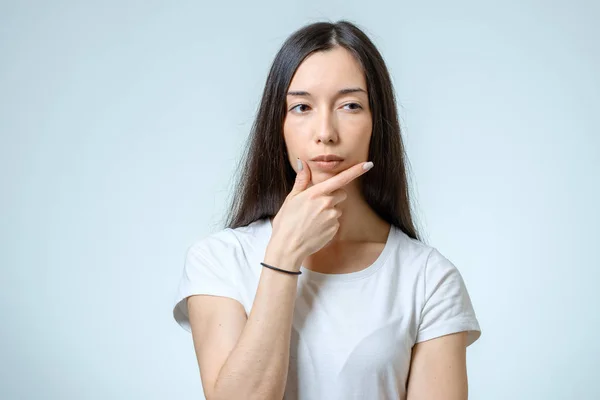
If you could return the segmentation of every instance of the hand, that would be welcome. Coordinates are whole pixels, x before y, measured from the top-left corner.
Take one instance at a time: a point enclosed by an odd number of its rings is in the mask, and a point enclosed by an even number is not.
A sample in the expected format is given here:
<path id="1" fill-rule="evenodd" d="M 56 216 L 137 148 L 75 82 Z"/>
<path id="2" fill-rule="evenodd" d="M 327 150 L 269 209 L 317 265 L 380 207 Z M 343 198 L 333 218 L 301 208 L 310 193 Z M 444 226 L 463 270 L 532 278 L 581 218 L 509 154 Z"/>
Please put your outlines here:
<path id="1" fill-rule="evenodd" d="M 298 159 L 298 166 L 300 170 L 297 174 L 294 186 L 286 198 L 282 206 L 273 221 L 273 229 L 269 247 L 275 243 L 278 248 L 285 248 L 301 261 L 308 256 L 320 250 L 332 240 L 339 228 L 339 218 L 342 212 L 335 206 L 347 198 L 347 194 L 343 187 L 372 168 L 373 162 L 361 162 L 322 182 L 307 188 L 311 180 L 311 172 L 307 163 Z"/>

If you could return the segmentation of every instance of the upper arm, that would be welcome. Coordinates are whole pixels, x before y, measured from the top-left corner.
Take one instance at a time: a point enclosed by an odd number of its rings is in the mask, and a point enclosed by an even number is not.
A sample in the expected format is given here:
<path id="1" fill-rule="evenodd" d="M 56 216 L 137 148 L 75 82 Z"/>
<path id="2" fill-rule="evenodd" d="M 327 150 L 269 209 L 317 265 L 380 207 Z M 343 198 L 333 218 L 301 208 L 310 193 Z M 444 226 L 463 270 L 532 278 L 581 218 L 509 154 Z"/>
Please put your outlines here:
<path id="1" fill-rule="evenodd" d="M 231 298 L 219 296 L 203 295 L 195 295 L 189 297 L 187 301 L 194 346 L 201 376 L 202 384 L 206 398 L 210 400 L 218 376 L 221 369 L 239 339 L 247 320 L 246 312 L 239 302 Z"/>
<path id="2" fill-rule="evenodd" d="M 466 400 L 468 396 L 468 385 L 466 363 L 467 332 L 459 332 L 418 343 L 413 347 L 413 351 L 407 389 L 407 400 Z"/>

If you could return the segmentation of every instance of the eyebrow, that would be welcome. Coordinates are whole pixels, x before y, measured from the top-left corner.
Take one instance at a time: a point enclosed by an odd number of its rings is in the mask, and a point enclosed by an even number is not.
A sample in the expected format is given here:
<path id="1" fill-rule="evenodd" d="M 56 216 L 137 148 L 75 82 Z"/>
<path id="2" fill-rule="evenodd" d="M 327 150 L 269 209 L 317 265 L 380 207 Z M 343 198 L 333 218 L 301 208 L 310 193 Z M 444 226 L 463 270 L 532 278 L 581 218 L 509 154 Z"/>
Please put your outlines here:
<path id="1" fill-rule="evenodd" d="M 357 87 L 355 88 L 348 88 L 342 89 L 338 91 L 338 95 L 342 95 L 359 92 L 367 93 L 364 89 Z M 310 97 L 312 96 L 309 92 L 305 91 L 290 91 L 286 94 L 289 96 L 297 96 Z"/>

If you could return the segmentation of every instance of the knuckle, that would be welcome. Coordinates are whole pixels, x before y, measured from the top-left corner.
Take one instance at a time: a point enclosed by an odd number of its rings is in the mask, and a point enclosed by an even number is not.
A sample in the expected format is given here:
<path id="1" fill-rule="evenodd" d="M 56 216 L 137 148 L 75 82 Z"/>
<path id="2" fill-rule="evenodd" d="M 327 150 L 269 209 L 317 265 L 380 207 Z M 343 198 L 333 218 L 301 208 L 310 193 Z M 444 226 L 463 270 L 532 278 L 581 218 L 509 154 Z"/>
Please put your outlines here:
<path id="1" fill-rule="evenodd" d="M 333 200 L 331 197 L 327 196 L 328 197 L 325 197 L 322 204 L 325 209 L 331 208 L 334 204 L 333 205 Z"/>

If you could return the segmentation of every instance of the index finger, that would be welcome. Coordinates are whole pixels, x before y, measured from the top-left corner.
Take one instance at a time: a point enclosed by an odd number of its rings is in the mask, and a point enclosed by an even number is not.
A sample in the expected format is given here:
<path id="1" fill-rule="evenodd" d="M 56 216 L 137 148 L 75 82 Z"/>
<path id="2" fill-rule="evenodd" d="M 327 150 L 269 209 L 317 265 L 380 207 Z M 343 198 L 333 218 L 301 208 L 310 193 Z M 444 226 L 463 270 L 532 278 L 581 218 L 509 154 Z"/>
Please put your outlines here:
<path id="1" fill-rule="evenodd" d="M 307 190 L 319 192 L 321 194 L 328 194 L 346 185 L 372 168 L 373 164 L 372 162 L 363 162 L 355 165 L 326 180 L 315 185 Z"/>

